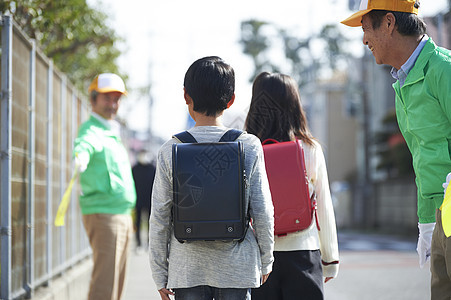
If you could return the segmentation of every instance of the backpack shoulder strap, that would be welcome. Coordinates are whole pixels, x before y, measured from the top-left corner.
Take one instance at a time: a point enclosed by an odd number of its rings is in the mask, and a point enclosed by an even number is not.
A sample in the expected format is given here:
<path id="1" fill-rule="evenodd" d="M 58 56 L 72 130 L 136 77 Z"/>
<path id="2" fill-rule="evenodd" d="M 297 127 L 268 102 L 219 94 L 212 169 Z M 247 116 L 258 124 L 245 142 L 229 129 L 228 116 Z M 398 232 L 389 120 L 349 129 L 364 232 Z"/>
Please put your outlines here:
<path id="1" fill-rule="evenodd" d="M 188 131 L 184 131 L 174 135 L 173 134 L 173 138 L 175 138 L 181 142 L 184 143 L 197 143 L 197 141 Z"/>
<path id="2" fill-rule="evenodd" d="M 240 136 L 243 134 L 243 131 L 236 129 L 231 129 L 224 133 L 224 134 L 219 141 L 220 142 L 230 142 L 234 141 Z"/>
<path id="3" fill-rule="evenodd" d="M 312 208 L 312 218 L 315 218 L 316 224 L 318 231 L 321 231 L 318 219 L 317 205 L 316 194 L 314 189 L 313 192 L 310 198 L 310 200 Z M 301 144 L 300 140 L 297 140 L 297 143 L 299 147 L 302 161 L 304 168 L 305 177 L 307 182 L 307 191 L 308 189 L 308 185 L 309 179 L 307 173 L 306 167 L 304 154 L 304 150 Z"/>

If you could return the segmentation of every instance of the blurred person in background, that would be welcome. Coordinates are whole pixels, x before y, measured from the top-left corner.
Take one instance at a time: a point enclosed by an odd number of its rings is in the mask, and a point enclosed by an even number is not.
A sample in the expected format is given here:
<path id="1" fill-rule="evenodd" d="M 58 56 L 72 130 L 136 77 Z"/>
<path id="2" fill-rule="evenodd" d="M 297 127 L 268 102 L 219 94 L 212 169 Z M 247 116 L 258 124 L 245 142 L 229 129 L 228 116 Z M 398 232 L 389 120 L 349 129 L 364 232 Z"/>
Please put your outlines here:
<path id="1" fill-rule="evenodd" d="M 110 73 L 103 73 L 95 77 L 88 89 L 92 108 L 92 112 L 90 118 L 80 126 L 77 137 L 74 143 L 74 153 L 76 164 L 80 171 L 80 181 L 82 193 L 79 198 L 80 205 L 83 216 L 83 221 L 93 254 L 93 267 L 88 298 L 90 300 L 108 299 L 119 300 L 124 292 L 129 251 L 133 228 L 131 212 L 135 206 L 136 196 L 130 164 L 127 152 L 121 141 L 119 123 L 114 120 L 120 104 L 120 99 L 126 92 L 124 83 L 118 75 Z"/>
<path id="2" fill-rule="evenodd" d="M 138 253 L 145 249 L 142 248 L 141 235 L 141 220 L 144 219 L 146 224 L 146 229 L 148 229 L 151 206 L 151 198 L 153 183 L 155 176 L 156 167 L 148 152 L 142 149 L 138 154 L 137 158 L 137 162 L 132 168 L 132 172 L 135 184 L 136 193 L 137 197 L 135 209 L 135 224 L 136 250 Z M 148 247 L 148 242 L 146 248 Z"/>
<path id="3" fill-rule="evenodd" d="M 421 268 L 431 257 L 431 299 L 451 299 L 451 239 L 445 236 L 441 221 L 441 208 L 444 197 L 442 184 L 451 169 L 451 160 L 450 155 L 451 141 L 451 55 L 448 49 L 438 47 L 426 33 L 426 25 L 418 15 L 420 0 L 362 0 L 359 10 L 341 23 L 355 28 L 361 26 L 363 31 L 363 42 L 372 52 L 378 64 L 386 64 L 392 66 L 391 74 L 397 80 L 393 85 L 396 96 L 396 113 L 399 126 L 412 155 L 418 193 L 419 235 L 417 249 Z"/>

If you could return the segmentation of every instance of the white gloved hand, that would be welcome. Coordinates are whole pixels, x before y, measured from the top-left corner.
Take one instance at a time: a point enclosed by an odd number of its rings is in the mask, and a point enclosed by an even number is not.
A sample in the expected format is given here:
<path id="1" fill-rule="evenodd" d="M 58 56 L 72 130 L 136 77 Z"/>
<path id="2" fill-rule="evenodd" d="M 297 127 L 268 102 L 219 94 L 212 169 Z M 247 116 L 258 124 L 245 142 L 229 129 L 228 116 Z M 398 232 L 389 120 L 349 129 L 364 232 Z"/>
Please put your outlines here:
<path id="1" fill-rule="evenodd" d="M 423 268 L 425 264 L 429 259 L 431 255 L 431 248 L 432 234 L 435 227 L 435 223 L 426 223 L 422 224 L 418 223 L 419 232 L 419 236 L 417 245 L 417 249 L 416 249 L 419 256 L 419 262 L 420 268 Z"/>
<path id="2" fill-rule="evenodd" d="M 81 153 L 77 153 L 75 157 L 75 168 L 77 168 L 80 173 L 83 173 L 86 169 L 89 163 L 90 159 L 90 157 L 88 153 L 87 152 L 83 152 Z"/>
<path id="3" fill-rule="evenodd" d="M 450 182 L 451 178 L 451 173 L 448 173 L 447 177 L 446 175 L 446 182 L 443 183 L 442 186 L 444 189 L 444 194 L 446 194 L 446 190 Z"/>

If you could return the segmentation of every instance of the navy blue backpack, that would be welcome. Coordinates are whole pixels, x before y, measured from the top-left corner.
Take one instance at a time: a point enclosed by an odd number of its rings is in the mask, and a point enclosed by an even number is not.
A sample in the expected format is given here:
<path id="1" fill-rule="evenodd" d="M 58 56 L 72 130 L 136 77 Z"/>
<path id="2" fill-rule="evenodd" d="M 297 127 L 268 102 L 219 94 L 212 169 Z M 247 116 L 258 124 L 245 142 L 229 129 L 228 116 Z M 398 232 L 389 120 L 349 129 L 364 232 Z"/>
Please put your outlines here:
<path id="1" fill-rule="evenodd" d="M 175 236 L 179 242 L 203 240 L 243 241 L 248 227 L 249 220 L 245 205 L 245 197 L 246 177 L 244 165 L 244 152 L 243 143 L 235 140 L 244 132 L 230 128 L 221 138 L 219 142 L 207 143 L 198 143 L 188 130 L 173 136 L 182 143 L 176 143 L 172 145 L 173 178 L 173 200 L 172 219 Z"/>

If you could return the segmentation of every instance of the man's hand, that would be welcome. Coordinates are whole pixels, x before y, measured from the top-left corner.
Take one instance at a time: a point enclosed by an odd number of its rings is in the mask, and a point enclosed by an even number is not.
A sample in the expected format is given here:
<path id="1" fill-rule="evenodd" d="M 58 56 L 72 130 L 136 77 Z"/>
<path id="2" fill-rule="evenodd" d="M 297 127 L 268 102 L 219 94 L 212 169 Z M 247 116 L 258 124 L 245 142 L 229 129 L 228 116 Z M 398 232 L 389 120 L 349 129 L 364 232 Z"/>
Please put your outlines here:
<path id="1" fill-rule="evenodd" d="M 170 299 L 169 295 L 173 295 L 175 294 L 171 291 L 165 288 L 163 288 L 157 291 L 161 294 L 160 295 L 161 299 L 164 300 L 170 300 Z"/>
<path id="2" fill-rule="evenodd" d="M 90 160 L 90 157 L 88 153 L 87 152 L 83 152 L 81 153 L 75 153 L 75 168 L 78 169 L 79 172 L 82 173 L 86 170 Z"/>
<path id="3" fill-rule="evenodd" d="M 446 181 L 442 184 L 442 187 L 444 188 L 444 192 L 446 195 L 446 191 L 451 179 L 451 173 L 448 173 L 446 177 Z"/>
<path id="4" fill-rule="evenodd" d="M 417 245 L 417 249 L 416 249 L 419 256 L 419 262 L 420 268 L 423 268 L 425 264 L 429 259 L 431 255 L 431 248 L 432 234 L 435 227 L 435 223 L 428 223 L 420 224 L 419 222 L 418 226 L 419 230 L 419 236 Z"/>

